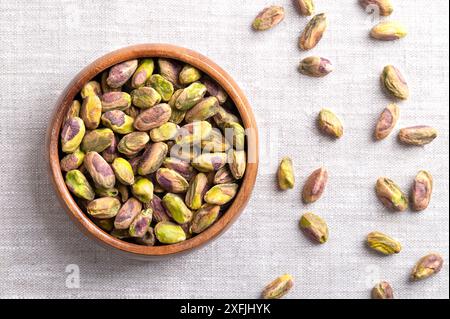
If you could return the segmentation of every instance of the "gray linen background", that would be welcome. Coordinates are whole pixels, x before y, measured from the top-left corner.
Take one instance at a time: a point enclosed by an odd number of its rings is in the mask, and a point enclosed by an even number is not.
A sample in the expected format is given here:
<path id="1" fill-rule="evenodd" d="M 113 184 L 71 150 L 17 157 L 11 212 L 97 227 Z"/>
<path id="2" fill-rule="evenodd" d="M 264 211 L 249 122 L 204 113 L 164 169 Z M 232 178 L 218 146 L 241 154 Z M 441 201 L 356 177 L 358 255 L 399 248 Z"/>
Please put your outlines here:
<path id="1" fill-rule="evenodd" d="M 394 0 L 395 10 L 393 17 L 408 26 L 409 35 L 400 41 L 384 43 L 371 40 L 367 32 L 375 22 L 359 7 L 356 0 L 316 1 L 317 10 L 329 14 L 330 26 L 320 44 L 310 52 L 301 52 L 297 47 L 298 37 L 308 19 L 297 14 L 290 0 L 273 1 L 286 7 L 286 19 L 273 30 L 262 33 L 252 32 L 250 23 L 259 10 L 272 1 L 147 0 L 123 1 L 12 1 L 0 0 L 0 131 L 1 135 L 0 232 L 0 297 L 200 298 L 256 298 L 265 284 L 282 273 L 292 273 L 296 279 L 290 298 L 367 298 L 375 280 L 385 279 L 391 282 L 398 298 L 448 298 L 449 190 L 448 35 L 448 0 L 408 1 Z M 256 115 L 260 131 L 262 161 L 255 189 L 249 205 L 233 227 L 219 239 L 203 249 L 185 256 L 154 262 L 142 262 L 124 259 L 104 250 L 83 236 L 68 218 L 58 203 L 48 179 L 43 149 L 45 132 L 51 111 L 59 95 L 75 74 L 94 59 L 114 49 L 142 42 L 171 43 L 191 48 L 208 56 L 230 73 L 246 93 Z M 429 170 L 435 178 L 435 188 L 430 207 L 422 213 L 392 213 L 383 208 L 374 195 L 376 177 L 385 175 L 395 179 L 406 191 L 419 168 Z M 401 117 L 394 135 L 381 142 L 373 142 L 372 131 L 377 117 L 390 100 L 380 91 L 379 74 L 387 63 L 398 65 L 409 82 L 412 97 L 401 104 Z M 324 245 L 314 245 L 299 232 L 298 223 L 299 215 L 309 209 L 321 215 L 330 223 L 330 241 Z M 323 198 L 313 205 L 305 206 L 300 201 L 300 190 L 308 173 L 323 164 L 329 169 L 330 181 Z M 405 147 L 398 144 L 395 135 L 398 127 L 429 123 L 440 131 L 439 137 L 427 147 Z M 407 276 L 416 260 L 430 251 L 441 252 L 446 262 L 441 274 L 427 281 L 410 283 Z M 369 252 L 364 245 L 365 234 L 377 229 L 399 238 L 405 248 L 398 256 L 383 257 Z M 318 134 L 315 125 L 316 113 L 323 107 L 332 108 L 345 123 L 345 135 L 341 140 L 333 141 Z M 329 57 L 337 70 L 324 79 L 310 79 L 296 71 L 299 59 L 314 54 Z M 297 182 L 295 190 L 278 192 L 273 180 L 278 158 L 291 154 L 295 163 Z M 66 266 L 79 265 L 80 288 L 66 288 Z"/>

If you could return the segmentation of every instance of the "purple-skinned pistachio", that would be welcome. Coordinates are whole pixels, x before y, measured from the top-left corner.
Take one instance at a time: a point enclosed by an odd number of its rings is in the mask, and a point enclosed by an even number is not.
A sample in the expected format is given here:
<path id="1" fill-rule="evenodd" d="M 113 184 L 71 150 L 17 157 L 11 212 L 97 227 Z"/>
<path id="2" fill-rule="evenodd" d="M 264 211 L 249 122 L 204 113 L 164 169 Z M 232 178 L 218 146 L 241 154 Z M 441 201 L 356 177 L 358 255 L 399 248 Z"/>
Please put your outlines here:
<path id="1" fill-rule="evenodd" d="M 108 76 L 106 80 L 107 84 L 112 88 L 117 88 L 122 86 L 131 78 L 138 66 L 138 61 L 135 59 L 120 63 L 112 67 L 109 72 Z"/>
<path id="2" fill-rule="evenodd" d="M 109 71 L 104 71 L 101 76 L 101 80 L 100 83 L 103 94 L 111 92 L 116 91 L 116 92 L 121 91 L 121 87 L 115 88 L 110 87 L 107 83 L 107 79 L 108 77 Z"/>
<path id="3" fill-rule="evenodd" d="M 308 212 L 308 213 L 303 214 L 300 220 L 300 227 L 305 233 L 308 237 L 315 241 L 322 244 L 328 240 L 329 233 L 328 235 L 328 227 L 325 221 L 320 217 L 312 213 Z"/>
<path id="4" fill-rule="evenodd" d="M 179 74 L 183 66 L 178 61 L 169 59 L 161 58 L 159 58 L 157 64 L 158 62 L 159 73 L 166 79 L 172 83 L 175 88 L 179 88 L 182 86 L 179 82 Z"/>
<path id="5" fill-rule="evenodd" d="M 331 63 L 331 61 L 325 58 L 317 56 L 311 56 L 301 60 L 299 67 L 299 72 L 306 75 L 313 77 L 321 77 L 325 76 L 334 70 L 334 68 Z"/>
<path id="6" fill-rule="evenodd" d="M 100 153 L 109 147 L 113 143 L 114 137 L 114 133 L 111 129 L 107 128 L 99 128 L 86 133 L 81 144 L 81 149 L 86 153 L 91 151 L 95 152 Z"/>
<path id="7" fill-rule="evenodd" d="M 144 236 L 148 230 L 150 226 L 150 224 L 152 220 L 152 214 L 153 212 L 151 208 L 146 208 L 141 211 L 135 218 L 132 222 L 129 227 L 129 232 L 131 237 L 135 237 L 140 238 Z"/>
<path id="8" fill-rule="evenodd" d="M 113 197 L 101 197 L 90 202 L 87 206 L 87 211 L 89 215 L 95 218 L 100 219 L 109 219 L 114 217 L 118 214 L 120 207 L 120 201 Z"/>
<path id="9" fill-rule="evenodd" d="M 120 196 L 120 199 L 122 203 L 126 202 L 129 198 L 129 191 L 128 186 L 120 183 L 117 185 L 117 189 Z"/>
<path id="10" fill-rule="evenodd" d="M 393 11 L 393 6 L 391 0 L 359 0 L 360 5 L 369 13 L 373 13 L 375 12 L 381 15 L 382 16 L 389 16 Z"/>
<path id="11" fill-rule="evenodd" d="M 216 97 L 211 96 L 203 99 L 192 108 L 186 112 L 185 117 L 185 121 L 188 123 L 196 121 L 203 121 L 215 115 L 218 111 L 219 102 Z"/>
<path id="12" fill-rule="evenodd" d="M 433 188 L 433 180 L 432 175 L 428 172 L 423 170 L 419 171 L 414 180 L 411 192 L 411 203 L 413 210 L 417 211 L 421 211 L 427 208 L 430 201 Z"/>
<path id="13" fill-rule="evenodd" d="M 407 196 L 402 192 L 400 188 L 395 182 L 390 179 L 386 177 L 380 177 L 377 181 L 375 189 L 377 196 L 384 206 L 390 209 L 397 211 L 403 211 L 407 209 L 409 204 Z"/>
<path id="14" fill-rule="evenodd" d="M 216 184 L 226 184 L 233 183 L 235 180 L 228 166 L 225 166 L 221 168 L 214 174 L 213 183 Z"/>
<path id="15" fill-rule="evenodd" d="M 149 227 L 147 231 L 144 235 L 144 236 L 135 239 L 136 241 L 136 243 L 147 246 L 154 246 L 156 241 L 156 237 L 154 233 L 154 229 L 151 227 Z"/>
<path id="16" fill-rule="evenodd" d="M 195 175 L 195 171 L 188 161 L 186 161 L 173 157 L 166 157 L 164 160 L 162 165 L 167 168 L 171 169 L 175 171 L 185 178 L 188 182 Z"/>
<path id="17" fill-rule="evenodd" d="M 141 131 L 148 131 L 152 129 L 160 126 L 168 121 L 171 115 L 171 108 L 168 104 L 162 103 L 154 106 L 140 113 L 136 118 L 134 124 L 135 129 Z"/>
<path id="18" fill-rule="evenodd" d="M 394 299 L 393 290 L 391 286 L 388 282 L 384 281 L 381 281 L 374 286 L 371 293 L 372 299 Z"/>
<path id="19" fill-rule="evenodd" d="M 309 21 L 301 35 L 299 42 L 299 47 L 303 50 L 309 50 L 315 47 L 321 39 L 328 26 L 327 16 L 323 13 L 321 13 L 316 15 Z"/>
<path id="20" fill-rule="evenodd" d="M 113 92 L 109 92 L 102 95 L 101 102 L 102 108 L 102 112 L 106 112 L 115 110 L 119 110 L 124 111 L 130 107 L 131 105 L 131 97 L 128 93 L 124 92 L 116 91 L 111 91 Z"/>
<path id="21" fill-rule="evenodd" d="M 134 119 L 127 115 L 122 111 L 118 110 L 112 110 L 114 111 L 109 111 L 103 114 L 101 118 L 103 125 L 109 128 L 115 132 L 119 134 L 126 134 L 130 133 L 134 131 L 134 125 L 133 127 Z"/>
<path id="22" fill-rule="evenodd" d="M 138 174 L 144 176 L 152 173 L 157 171 L 162 164 L 166 156 L 168 151 L 168 145 L 162 142 L 157 142 L 148 147 L 145 151 L 141 157 L 140 163 L 138 169 Z"/>
<path id="23" fill-rule="evenodd" d="M 292 288 L 294 284 L 292 275 L 287 274 L 285 274 L 277 278 L 266 286 L 261 295 L 263 299 L 279 299 L 286 295 Z"/>
<path id="24" fill-rule="evenodd" d="M 421 146 L 431 143 L 437 136 L 437 130 L 431 126 L 419 125 L 420 126 L 415 126 L 403 128 L 399 131 L 398 135 L 398 139 L 404 144 L 408 145 Z"/>
<path id="25" fill-rule="evenodd" d="M 203 198 L 205 194 L 209 187 L 208 178 L 204 173 L 199 173 L 190 181 L 189 187 L 186 193 L 185 200 L 187 206 L 193 210 L 200 209 L 203 203 Z"/>
<path id="26" fill-rule="evenodd" d="M 116 180 L 115 175 L 112 169 L 108 163 L 96 152 L 89 152 L 85 155 L 84 164 L 85 166 L 96 185 L 100 186 L 106 189 L 113 188 Z"/>
<path id="27" fill-rule="evenodd" d="M 238 180 L 239 179 L 240 179 L 244 176 L 246 168 L 246 152 L 242 150 L 239 151 L 231 150 L 228 153 L 228 164 L 234 178 Z"/>
<path id="28" fill-rule="evenodd" d="M 419 260 L 414 267 L 412 271 L 411 276 L 412 280 L 420 280 L 428 278 L 433 275 L 437 274 L 442 268 L 443 264 L 443 260 L 442 256 L 437 253 L 430 253 Z"/>
<path id="29" fill-rule="evenodd" d="M 218 127 L 223 128 L 226 123 L 239 123 L 239 118 L 235 115 L 225 108 L 221 106 L 218 106 L 218 111 L 213 117 L 214 122 L 215 122 Z"/>
<path id="30" fill-rule="evenodd" d="M 165 168 L 159 168 L 156 173 L 156 179 L 158 182 L 158 184 L 168 192 L 175 193 L 183 193 L 187 191 L 189 184 L 184 177 L 175 171 L 171 169 Z"/>
<path id="31" fill-rule="evenodd" d="M 146 207 L 150 207 L 153 211 L 153 219 L 157 222 L 165 221 L 169 221 L 171 219 L 166 209 L 162 203 L 162 202 L 161 198 L 156 195 L 153 195 L 153 197 L 152 201 L 148 204 L 146 204 Z"/>
<path id="32" fill-rule="evenodd" d="M 218 128 L 213 128 L 210 135 L 206 138 L 201 140 L 201 147 L 204 153 L 205 152 L 225 152 L 232 147 L 231 146 L 231 145 Z"/>
<path id="33" fill-rule="evenodd" d="M 208 95 L 216 97 L 219 103 L 220 104 L 221 104 L 225 103 L 228 97 L 227 93 L 225 91 L 221 86 L 217 84 L 218 83 L 208 76 L 204 75 L 201 80 L 201 81 L 205 86 L 207 90 Z"/>
<path id="34" fill-rule="evenodd" d="M 101 152 L 101 156 L 109 163 L 111 163 L 115 160 L 114 159 L 118 157 L 117 147 L 118 143 L 118 139 L 115 135 L 110 146 L 105 149 L 105 150 Z"/>
<path id="35" fill-rule="evenodd" d="M 96 81 L 89 81 L 89 82 L 85 84 L 81 90 L 81 96 L 83 99 L 90 95 L 92 95 L 101 96 L 102 92 L 100 83 L 99 83 Z"/>
<path id="36" fill-rule="evenodd" d="M 125 202 L 120 209 L 115 217 L 114 226 L 117 229 L 128 229 L 130 225 L 137 215 L 141 212 L 142 208 L 141 202 L 136 199 L 132 197 Z"/>
<path id="37" fill-rule="evenodd" d="M 134 89 L 135 88 L 143 87 L 147 81 L 153 73 L 154 69 L 154 61 L 151 59 L 143 59 L 140 63 L 133 75 L 131 79 L 131 85 Z"/>
<path id="38" fill-rule="evenodd" d="M 212 131 L 212 127 L 210 123 L 206 121 L 194 121 L 196 122 L 189 123 L 183 126 L 179 129 L 177 134 L 175 140 L 177 144 L 200 144 L 202 140 L 207 139 L 210 135 Z"/>
<path id="39" fill-rule="evenodd" d="M 87 129 L 96 129 L 100 123 L 101 116 L 102 110 L 102 106 L 100 98 L 96 95 L 88 95 L 83 101 L 80 112 L 80 116 L 83 120 Z"/>
<path id="40" fill-rule="evenodd" d="M 220 211 L 220 206 L 217 205 L 205 204 L 196 212 L 191 223 L 190 228 L 190 233 L 198 234 L 202 232 L 212 225 L 217 219 L 219 215 Z"/>
<path id="41" fill-rule="evenodd" d="M 152 107 L 161 102 L 161 96 L 154 88 L 150 87 L 141 87 L 136 89 L 131 92 L 132 104 L 137 107 L 143 109 L 147 109 Z"/>
<path id="42" fill-rule="evenodd" d="M 283 20 L 285 15 L 284 8 L 280 6 L 276 6 L 272 5 L 272 6 L 267 7 L 260 11 L 253 21 L 252 26 L 254 30 L 259 31 L 264 31 L 272 28 L 277 25 Z"/>
<path id="43" fill-rule="evenodd" d="M 144 132 L 133 132 L 124 136 L 119 142 L 117 146 L 117 150 L 121 153 L 125 155 L 130 157 L 135 155 L 145 148 L 150 139 L 149 135 Z"/>
<path id="44" fill-rule="evenodd" d="M 324 167 L 320 167 L 322 168 L 317 169 L 311 173 L 304 185 L 302 193 L 302 198 L 305 203 L 311 203 L 317 201 L 321 197 L 324 190 L 326 186 L 328 179 L 328 172 Z"/>
<path id="45" fill-rule="evenodd" d="M 192 163 L 192 166 L 198 170 L 198 171 L 203 172 L 217 171 L 218 170 L 227 164 L 228 157 L 227 153 L 204 153 L 195 158 Z"/>
<path id="46" fill-rule="evenodd" d="M 399 117 L 399 107 L 395 104 L 389 104 L 383 111 L 380 115 L 377 122 L 374 135 L 377 140 L 385 139 L 391 132 L 394 128 L 396 124 Z"/>
<path id="47" fill-rule="evenodd" d="M 78 117 L 74 117 L 69 119 L 64 123 L 61 134 L 61 139 L 62 151 L 66 153 L 72 153 L 78 149 L 85 135 L 85 127 L 84 123 L 82 119 Z"/>
<path id="48" fill-rule="evenodd" d="M 195 105 L 201 101 L 207 91 L 206 86 L 198 82 L 194 82 L 187 87 L 183 89 L 183 90 L 178 97 L 175 103 L 175 108 L 182 111 L 186 111 L 190 109 Z"/>
<path id="49" fill-rule="evenodd" d="M 85 153 L 79 149 L 78 149 L 71 153 L 70 153 L 63 157 L 60 162 L 61 170 L 66 172 L 79 168 L 81 164 L 82 164 L 84 159 Z"/>

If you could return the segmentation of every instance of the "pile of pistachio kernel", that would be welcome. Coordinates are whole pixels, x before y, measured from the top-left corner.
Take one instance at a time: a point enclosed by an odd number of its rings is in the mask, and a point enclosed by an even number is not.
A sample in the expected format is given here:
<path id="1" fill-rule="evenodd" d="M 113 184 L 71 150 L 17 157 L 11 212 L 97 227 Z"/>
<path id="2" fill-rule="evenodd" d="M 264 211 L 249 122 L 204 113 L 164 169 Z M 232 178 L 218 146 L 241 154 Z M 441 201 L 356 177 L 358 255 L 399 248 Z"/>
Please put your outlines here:
<path id="1" fill-rule="evenodd" d="M 227 208 L 235 196 L 246 169 L 245 132 L 234 106 L 223 89 L 215 81 L 192 66 L 174 60 L 145 58 L 140 60 L 131 60 L 116 65 L 84 85 L 79 95 L 82 101 L 74 100 L 71 105 L 63 123 L 61 133 L 61 168 L 64 173 L 67 187 L 76 198 L 79 205 L 96 225 L 116 238 L 144 245 L 175 244 L 202 232 L 213 224 Z"/>

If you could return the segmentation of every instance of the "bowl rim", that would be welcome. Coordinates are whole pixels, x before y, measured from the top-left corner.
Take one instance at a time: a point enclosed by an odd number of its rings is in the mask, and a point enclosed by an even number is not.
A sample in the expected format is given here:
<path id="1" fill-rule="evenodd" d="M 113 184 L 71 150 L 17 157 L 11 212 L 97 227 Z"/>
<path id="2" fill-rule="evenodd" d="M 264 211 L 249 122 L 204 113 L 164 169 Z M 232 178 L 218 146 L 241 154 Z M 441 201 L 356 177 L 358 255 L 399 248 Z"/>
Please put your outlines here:
<path id="1" fill-rule="evenodd" d="M 46 149 L 51 182 L 62 205 L 68 215 L 87 236 L 106 247 L 113 248 L 112 250 L 133 257 L 144 258 L 168 256 L 187 252 L 211 242 L 226 231 L 235 221 L 239 217 L 250 198 L 256 179 L 258 167 L 258 132 L 255 118 L 250 105 L 244 93 L 227 72 L 207 57 L 193 50 L 169 44 L 153 44 L 145 43 L 124 47 L 106 54 L 97 59 L 85 67 L 77 74 L 63 91 L 55 105 L 47 132 Z M 252 128 L 252 134 L 247 135 L 247 150 L 251 148 L 253 158 L 251 163 L 247 160 L 247 167 L 238 192 L 230 206 L 214 224 L 201 233 L 180 243 L 170 245 L 152 246 L 147 246 L 130 243 L 116 238 L 99 228 L 78 206 L 65 184 L 59 161 L 59 136 L 63 119 L 71 103 L 79 92 L 84 84 L 115 64 L 132 59 L 147 58 L 170 58 L 192 65 L 211 77 L 224 89 L 235 104 L 245 129 Z"/>

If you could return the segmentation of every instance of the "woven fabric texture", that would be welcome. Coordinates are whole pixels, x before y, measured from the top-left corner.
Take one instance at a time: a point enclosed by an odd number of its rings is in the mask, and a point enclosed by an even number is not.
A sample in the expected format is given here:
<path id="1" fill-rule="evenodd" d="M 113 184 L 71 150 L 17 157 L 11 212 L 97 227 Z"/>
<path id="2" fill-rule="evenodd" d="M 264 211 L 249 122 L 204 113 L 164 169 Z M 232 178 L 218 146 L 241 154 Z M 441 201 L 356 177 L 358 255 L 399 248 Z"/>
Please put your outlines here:
<path id="1" fill-rule="evenodd" d="M 5 1 L 0 2 L 0 158 L 1 172 L 0 195 L 0 297 L 28 298 L 58 297 L 72 298 L 258 298 L 263 287 L 278 275 L 289 273 L 295 277 L 295 287 L 286 298 L 368 298 L 374 282 L 384 279 L 392 283 L 397 298 L 449 298 L 448 248 L 449 244 L 449 126 L 448 1 L 393 0 L 395 10 L 391 18 L 403 22 L 410 32 L 406 38 L 391 43 L 371 40 L 367 33 L 378 20 L 361 9 L 356 0 L 315 0 L 317 11 L 328 13 L 330 25 L 319 45 L 308 53 L 298 50 L 298 38 L 308 19 L 299 15 L 290 0 L 276 1 L 285 7 L 286 17 L 276 28 L 266 32 L 254 32 L 249 26 L 257 13 L 273 1 L 146 0 L 124 1 L 27 0 Z M 259 124 L 261 164 L 253 195 L 244 213 L 222 237 L 204 248 L 184 256 L 153 262 L 142 262 L 125 259 L 105 250 L 83 236 L 69 219 L 59 204 L 48 178 L 44 149 L 45 131 L 56 100 L 70 80 L 86 65 L 107 52 L 136 43 L 170 43 L 190 48 L 208 56 L 231 74 L 247 95 Z M 422 168 L 434 175 L 434 192 L 429 209 L 420 213 L 393 213 L 386 210 L 375 197 L 374 186 L 378 176 L 389 176 L 405 190 L 409 189 L 414 176 Z M 380 89 L 379 75 L 386 64 L 394 64 L 402 70 L 410 86 L 411 99 L 400 103 L 400 120 L 393 134 L 384 141 L 375 142 L 372 137 L 375 120 L 390 100 Z M 313 211 L 328 220 L 331 239 L 324 245 L 313 245 L 298 229 L 299 216 L 305 211 Z M 306 176 L 321 165 L 328 167 L 330 180 L 322 199 L 308 207 L 301 203 L 300 192 Z M 396 135 L 399 127 L 428 123 L 439 130 L 439 137 L 426 147 L 406 147 L 399 144 Z M 440 252 L 446 261 L 440 274 L 429 280 L 413 283 L 407 279 L 414 262 L 430 251 Z M 404 248 L 399 255 L 384 257 L 370 252 L 364 245 L 365 235 L 377 229 L 400 239 Z M 323 107 L 332 108 L 344 122 L 345 132 L 342 139 L 334 141 L 318 133 L 315 122 L 318 111 Z M 300 59 L 310 55 L 320 55 L 332 60 L 336 70 L 327 77 L 315 79 L 300 75 L 297 69 Z M 274 175 L 279 159 L 287 155 L 293 157 L 297 181 L 295 189 L 285 192 L 277 191 Z M 79 273 L 79 285 L 73 279 Z"/>

